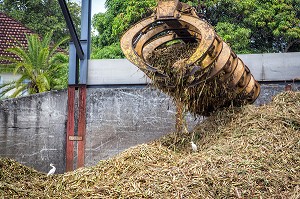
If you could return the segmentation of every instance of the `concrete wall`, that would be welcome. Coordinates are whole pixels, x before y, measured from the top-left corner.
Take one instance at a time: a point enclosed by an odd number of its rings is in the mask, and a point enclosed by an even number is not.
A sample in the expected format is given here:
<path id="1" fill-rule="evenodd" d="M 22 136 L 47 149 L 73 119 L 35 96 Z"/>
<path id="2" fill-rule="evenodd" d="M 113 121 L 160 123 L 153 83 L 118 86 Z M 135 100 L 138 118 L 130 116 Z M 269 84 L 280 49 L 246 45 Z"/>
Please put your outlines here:
<path id="1" fill-rule="evenodd" d="M 254 77 L 258 81 L 285 81 L 297 79 L 300 79 L 300 52 L 295 52 L 291 53 L 276 53 L 254 54 L 240 54 L 238 55 L 249 68 Z M 99 60 L 89 60 L 88 77 L 88 85 L 101 85 L 124 84 L 143 84 L 151 81 L 146 77 L 144 73 L 126 59 L 101 59 Z"/>
<path id="2" fill-rule="evenodd" d="M 99 160 L 108 158 L 132 146 L 156 139 L 173 131 L 174 127 L 175 116 L 174 107 L 171 100 L 165 95 L 155 90 L 143 87 L 113 88 L 109 88 L 89 89 L 87 95 L 87 127 L 86 150 L 86 165 L 95 165 Z M 55 163 L 58 173 L 63 173 L 65 166 L 65 154 L 67 103 L 67 94 L 66 90 L 62 90 L 24 97 L 0 101 L 0 156 L 10 157 L 26 165 L 31 166 L 40 171 L 45 172 L 49 171 L 49 163 Z M 192 123 L 198 122 L 193 120 Z"/>
<path id="3" fill-rule="evenodd" d="M 65 91 L 53 92 L 46 93 L 24 97 L 4 100 L 0 101 L 0 156 L 10 157 L 26 165 L 31 166 L 41 171 L 48 171 L 50 163 L 55 163 L 58 168 L 58 172 L 63 172 L 65 167 L 65 136 L 66 122 L 67 94 Z"/>
<path id="4" fill-rule="evenodd" d="M 262 83 L 260 84 L 261 88 L 261 91 L 259 96 L 255 102 L 253 103 L 256 105 L 262 105 L 267 103 L 271 101 L 273 97 L 274 96 L 284 91 L 286 86 L 289 85 L 291 85 L 293 91 L 300 91 L 300 82 L 292 83 L 278 83 L 274 82 L 272 83 Z"/>
<path id="5" fill-rule="evenodd" d="M 86 158 L 85 159 L 86 165 L 94 165 L 101 159 L 106 159 L 114 155 L 123 151 L 129 147 L 156 139 L 173 131 L 175 122 L 175 112 L 173 104 L 169 97 L 152 89 L 141 87 L 132 87 L 130 88 L 113 88 L 89 89 L 87 99 L 87 131 L 86 154 Z M 189 123 L 192 127 L 195 122 L 190 118 Z"/>
<path id="6" fill-rule="evenodd" d="M 173 103 L 167 96 L 157 91 L 143 86 L 138 87 L 106 88 L 92 88 L 88 89 L 87 98 L 87 129 L 86 152 L 86 166 L 95 165 L 99 160 L 108 158 L 132 146 L 158 138 L 173 131 L 175 122 L 175 115 Z M 56 91 L 14 99 L 9 99 L 0 101 L 0 156 L 10 157 L 26 165 L 31 166 L 40 171 L 46 172 L 50 169 L 49 164 L 52 163 L 56 164 L 59 173 L 63 173 L 65 166 L 65 148 L 67 104 L 67 93 L 65 89 L 61 91 Z M 284 90 L 285 84 L 263 84 L 261 94 L 256 104 L 260 105 L 271 100 L 272 96 Z M 190 129 L 196 123 L 202 119 L 201 117 L 196 121 L 189 117 Z M 292 85 L 295 90 L 300 90 L 300 83 Z"/>
<path id="7" fill-rule="evenodd" d="M 243 54 L 239 56 L 243 61 L 249 68 L 256 80 L 261 81 L 284 81 L 289 80 L 300 79 L 300 52 L 293 52 L 291 53 L 276 53 L 254 54 Z"/>

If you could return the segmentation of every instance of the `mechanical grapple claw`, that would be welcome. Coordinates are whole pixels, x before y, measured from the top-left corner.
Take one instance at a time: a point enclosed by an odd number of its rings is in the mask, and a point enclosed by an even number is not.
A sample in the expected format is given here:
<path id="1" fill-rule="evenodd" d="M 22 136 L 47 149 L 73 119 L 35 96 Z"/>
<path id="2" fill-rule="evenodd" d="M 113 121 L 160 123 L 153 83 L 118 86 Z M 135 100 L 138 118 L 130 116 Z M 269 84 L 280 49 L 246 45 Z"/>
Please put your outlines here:
<path id="1" fill-rule="evenodd" d="M 145 18 L 134 25 L 121 37 L 121 47 L 126 57 L 130 61 L 140 69 L 152 80 L 153 84 L 164 92 L 174 97 L 175 100 L 184 103 L 189 111 L 196 114 L 205 115 L 222 107 L 233 105 L 238 106 L 248 103 L 254 103 L 260 92 L 260 86 L 255 80 L 247 66 L 243 62 L 215 32 L 213 27 L 203 19 L 199 18 L 194 8 L 177 0 L 166 0 L 159 1 L 155 12 L 149 17 Z"/>

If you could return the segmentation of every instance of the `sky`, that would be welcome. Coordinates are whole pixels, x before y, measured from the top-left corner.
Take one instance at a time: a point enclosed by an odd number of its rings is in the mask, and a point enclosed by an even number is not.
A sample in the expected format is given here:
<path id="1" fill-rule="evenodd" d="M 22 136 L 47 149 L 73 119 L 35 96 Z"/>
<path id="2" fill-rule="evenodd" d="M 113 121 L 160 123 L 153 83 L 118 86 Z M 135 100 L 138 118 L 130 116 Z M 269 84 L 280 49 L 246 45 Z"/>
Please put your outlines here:
<path id="1" fill-rule="evenodd" d="M 92 12 L 91 16 L 93 19 L 93 15 L 98 13 L 100 12 L 104 13 L 106 11 L 105 6 L 105 1 L 107 0 L 92 0 Z M 81 7 L 81 1 L 83 0 L 71 0 L 73 2 L 77 2 Z M 96 35 L 99 33 L 92 27 L 92 33 Z"/>
<path id="2" fill-rule="evenodd" d="M 104 13 L 106 10 L 104 5 L 106 0 L 92 0 L 92 18 L 93 16 L 93 15 L 100 12 Z M 81 0 L 72 0 L 70 1 L 77 2 L 81 7 Z"/>

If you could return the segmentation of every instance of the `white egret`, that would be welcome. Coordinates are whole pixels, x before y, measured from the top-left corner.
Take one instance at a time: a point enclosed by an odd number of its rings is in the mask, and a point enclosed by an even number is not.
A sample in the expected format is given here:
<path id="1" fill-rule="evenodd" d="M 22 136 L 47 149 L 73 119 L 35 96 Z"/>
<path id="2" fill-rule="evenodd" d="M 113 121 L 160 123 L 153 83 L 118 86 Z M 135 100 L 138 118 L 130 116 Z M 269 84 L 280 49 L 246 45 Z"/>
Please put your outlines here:
<path id="1" fill-rule="evenodd" d="M 189 142 L 191 143 L 192 149 L 195 153 L 197 150 L 197 146 L 193 141 Z"/>
<path id="2" fill-rule="evenodd" d="M 53 168 L 48 172 L 47 176 L 52 175 L 55 173 L 56 169 L 52 163 L 49 165 Z"/>

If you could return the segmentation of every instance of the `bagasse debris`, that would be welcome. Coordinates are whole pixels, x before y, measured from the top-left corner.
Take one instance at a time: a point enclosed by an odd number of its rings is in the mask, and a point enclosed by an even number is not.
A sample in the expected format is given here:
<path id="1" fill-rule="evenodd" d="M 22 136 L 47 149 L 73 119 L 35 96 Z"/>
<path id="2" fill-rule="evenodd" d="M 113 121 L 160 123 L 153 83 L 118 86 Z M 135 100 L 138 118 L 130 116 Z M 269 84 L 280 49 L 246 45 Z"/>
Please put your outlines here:
<path id="1" fill-rule="evenodd" d="M 244 92 L 238 93 L 235 87 L 230 87 L 229 84 L 232 78 L 228 78 L 225 82 L 221 81 L 224 75 L 222 72 L 213 78 L 208 80 L 208 76 L 213 67 L 213 65 L 204 69 L 201 69 L 195 72 L 194 69 L 195 65 L 187 66 L 185 62 L 195 51 L 198 46 L 198 43 L 182 43 L 176 43 L 172 45 L 167 45 L 153 51 L 146 59 L 157 69 L 163 73 L 168 75 L 169 78 L 163 79 L 158 78 L 155 76 L 152 77 L 152 82 L 155 87 L 161 90 L 165 93 L 173 97 L 175 101 L 184 104 L 187 110 L 196 115 L 202 115 L 207 116 L 220 108 L 227 107 L 231 105 L 240 106 L 247 103 L 247 96 Z M 199 78 L 199 84 L 193 85 L 193 81 Z M 201 63 L 194 63 L 199 67 L 201 67 Z"/>
<path id="2" fill-rule="evenodd" d="M 47 178 L 45 174 L 39 173 L 12 160 L 5 158 L 0 159 L 0 196 L 6 198 L 136 198 L 296 198 L 300 198 L 300 92 L 284 92 L 274 98 L 270 104 L 258 107 L 248 105 L 241 108 L 228 109 L 214 113 L 195 128 L 194 132 L 183 134 L 180 140 L 173 147 L 173 133 L 154 142 L 133 147 L 109 160 L 101 161 L 97 166 L 79 169 L 73 172 L 57 175 Z M 191 139 L 197 144 L 199 152 L 193 153 L 190 144 Z"/>

